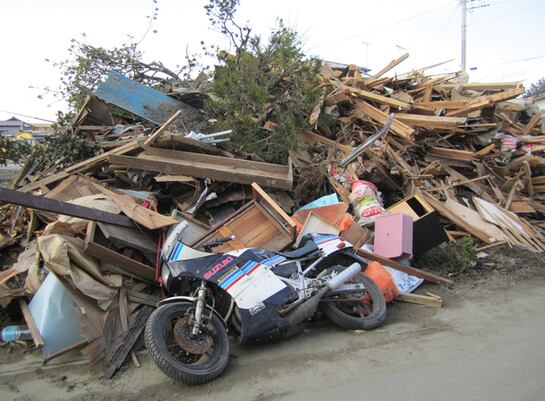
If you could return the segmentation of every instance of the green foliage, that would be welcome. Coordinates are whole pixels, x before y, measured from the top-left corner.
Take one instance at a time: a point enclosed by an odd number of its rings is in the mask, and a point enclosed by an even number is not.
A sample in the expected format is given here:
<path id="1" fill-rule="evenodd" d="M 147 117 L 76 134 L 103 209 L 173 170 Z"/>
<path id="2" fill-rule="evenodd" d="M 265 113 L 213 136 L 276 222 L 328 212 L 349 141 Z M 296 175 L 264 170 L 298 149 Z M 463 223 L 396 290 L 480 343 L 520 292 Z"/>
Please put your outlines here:
<path id="1" fill-rule="evenodd" d="M 9 162 L 19 163 L 20 162 L 27 158 L 31 151 L 31 145 L 27 141 L 21 140 L 15 140 L 9 137 L 0 136 L 0 165 L 5 165 Z"/>
<path id="2" fill-rule="evenodd" d="M 231 142 L 241 150 L 255 154 L 267 161 L 277 163 L 286 163 L 289 150 L 295 148 L 297 136 L 309 128 L 308 117 L 312 109 L 319 100 L 321 93 L 317 88 L 319 84 L 318 77 L 320 62 L 316 59 L 306 59 L 302 49 L 301 41 L 295 31 L 283 25 L 281 20 L 266 45 L 262 44 L 259 37 L 252 37 L 245 48 L 240 48 L 236 57 L 228 55 L 223 59 L 224 65 L 218 69 L 210 89 L 221 100 L 209 101 L 206 105 L 206 111 L 216 121 L 212 129 L 234 129 Z M 263 124 L 269 120 L 277 124 L 273 131 L 267 131 L 262 128 Z"/>
<path id="3" fill-rule="evenodd" d="M 37 171 L 43 171 L 54 165 L 60 168 L 65 168 L 95 155 L 99 152 L 100 148 L 93 142 L 88 141 L 84 137 L 74 134 L 70 122 L 74 116 L 70 113 L 66 115 L 59 113 L 58 120 L 54 133 L 46 137 L 33 148 L 32 155 L 34 161 L 37 165 Z"/>
<path id="4" fill-rule="evenodd" d="M 528 97 L 537 95 L 545 92 L 545 78 L 541 78 L 536 82 L 532 84 L 531 85 L 529 89 L 525 92 L 525 97 Z"/>
<path id="5" fill-rule="evenodd" d="M 416 261 L 417 265 L 436 271 L 443 275 L 451 276 L 456 276 L 462 274 L 475 273 L 473 267 L 476 260 L 476 253 L 474 249 L 474 242 L 472 237 L 467 236 L 457 241 L 444 244 L 435 248 L 420 256 Z"/>
<path id="6" fill-rule="evenodd" d="M 45 88 L 46 92 L 67 102 L 71 111 L 80 110 L 87 94 L 95 90 L 100 82 L 104 81 L 110 71 L 115 71 L 139 82 L 149 85 L 163 84 L 166 77 L 172 81 L 180 81 L 179 76 L 159 62 L 143 63 L 143 53 L 138 49 L 138 43 L 131 41 L 118 47 L 109 49 L 94 46 L 85 42 L 72 39 L 68 50 L 69 56 L 66 60 L 51 63 L 58 68 L 60 73 L 60 84 L 57 91 L 50 88 Z"/>

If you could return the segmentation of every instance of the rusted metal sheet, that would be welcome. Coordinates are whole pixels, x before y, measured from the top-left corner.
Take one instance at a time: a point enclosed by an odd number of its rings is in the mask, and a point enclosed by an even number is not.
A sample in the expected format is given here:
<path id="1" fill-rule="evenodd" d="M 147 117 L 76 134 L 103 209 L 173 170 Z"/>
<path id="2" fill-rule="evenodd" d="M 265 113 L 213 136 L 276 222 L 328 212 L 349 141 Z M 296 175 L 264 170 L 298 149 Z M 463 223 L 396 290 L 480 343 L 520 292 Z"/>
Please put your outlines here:
<path id="1" fill-rule="evenodd" d="M 201 120 L 198 110 L 163 93 L 153 88 L 130 79 L 121 74 L 111 71 L 106 81 L 101 83 L 95 92 L 95 96 L 102 100 L 132 113 L 158 125 L 162 124 L 178 110 L 182 110 L 181 120 L 187 125 L 193 127 L 197 122 Z"/>

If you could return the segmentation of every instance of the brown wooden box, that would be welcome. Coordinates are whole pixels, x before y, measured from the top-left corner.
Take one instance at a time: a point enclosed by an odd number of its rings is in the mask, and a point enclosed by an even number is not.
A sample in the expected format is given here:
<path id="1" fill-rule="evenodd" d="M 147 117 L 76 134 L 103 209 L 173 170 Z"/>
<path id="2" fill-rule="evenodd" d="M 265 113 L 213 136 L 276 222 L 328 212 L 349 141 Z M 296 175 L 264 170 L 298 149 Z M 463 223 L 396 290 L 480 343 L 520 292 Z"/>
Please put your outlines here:
<path id="1" fill-rule="evenodd" d="M 253 199 L 221 223 L 213 227 L 210 231 L 193 243 L 192 247 L 198 248 L 217 238 L 235 235 L 236 239 L 214 248 L 214 252 L 225 252 L 237 249 L 251 247 L 261 247 L 273 251 L 280 251 L 293 243 L 296 236 L 296 225 L 293 221 L 261 188 L 258 184 L 252 183 Z"/>

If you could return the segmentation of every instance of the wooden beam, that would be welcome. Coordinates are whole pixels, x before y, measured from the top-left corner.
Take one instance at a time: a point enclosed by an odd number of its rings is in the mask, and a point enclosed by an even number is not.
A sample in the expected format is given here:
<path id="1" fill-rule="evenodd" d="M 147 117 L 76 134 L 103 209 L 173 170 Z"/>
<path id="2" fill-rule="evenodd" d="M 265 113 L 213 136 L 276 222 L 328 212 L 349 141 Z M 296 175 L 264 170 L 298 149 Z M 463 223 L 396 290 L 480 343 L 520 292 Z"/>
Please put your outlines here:
<path id="1" fill-rule="evenodd" d="M 345 86 L 345 90 L 350 92 L 351 94 L 364 99 L 373 101 L 381 104 L 385 104 L 393 107 L 399 110 L 407 110 L 410 108 L 410 104 L 402 101 L 364 90 L 347 86 Z"/>
<path id="2" fill-rule="evenodd" d="M 397 301 L 423 305 L 425 306 L 437 308 L 442 307 L 443 301 L 441 297 L 437 296 L 427 296 L 418 294 L 408 293 L 401 293 L 394 299 Z"/>
<path id="3" fill-rule="evenodd" d="M 208 178 L 219 181 L 232 182 L 247 184 L 255 182 L 265 187 L 284 189 L 291 189 L 293 180 L 290 165 L 286 166 L 218 156 L 214 156 L 148 147 L 145 152 L 138 157 L 112 156 L 110 162 L 114 164 L 140 170 L 156 171 L 168 175 L 180 175 L 203 178 Z"/>
<path id="4" fill-rule="evenodd" d="M 149 137 L 144 143 L 146 145 L 151 145 L 159 136 L 164 131 L 179 117 L 182 112 L 182 110 L 178 110 L 164 123 L 160 126 L 158 130 Z"/>
<path id="5" fill-rule="evenodd" d="M 0 201 L 23 206 L 30 208 L 76 217 L 88 220 L 102 222 L 127 227 L 135 227 L 131 219 L 125 216 L 106 212 L 92 208 L 61 201 L 46 198 L 19 191 L 12 190 L 8 189 L 0 188 Z"/>
<path id="6" fill-rule="evenodd" d="M 357 118 L 361 119 L 368 117 L 382 125 L 386 124 L 388 117 L 388 115 L 382 111 L 364 101 L 355 99 L 355 108 L 351 113 Z M 410 141 L 414 140 L 415 130 L 394 117 L 390 130 L 391 131 L 402 138 Z"/>
<path id="7" fill-rule="evenodd" d="M 500 90 L 515 89 L 520 83 L 520 81 L 515 81 L 511 82 L 489 83 L 473 83 L 461 84 L 462 90 L 474 90 L 479 91 L 496 90 Z M 443 84 L 437 86 L 437 89 L 441 89 L 449 90 L 460 86 L 460 84 Z"/>
<path id="8" fill-rule="evenodd" d="M 380 70 L 368 79 L 366 83 L 367 86 L 371 86 L 383 75 L 387 72 L 394 68 L 402 62 L 409 57 L 409 53 L 404 54 L 398 58 L 393 60 Z"/>
<path id="9" fill-rule="evenodd" d="M 529 134 L 534 127 L 539 123 L 541 118 L 541 114 L 540 113 L 536 113 L 532 117 L 528 123 L 521 132 L 519 136 L 524 136 Z"/>
<path id="10" fill-rule="evenodd" d="M 334 140 L 330 139 L 318 134 L 308 131 L 303 134 L 303 138 L 306 142 L 315 143 L 319 143 L 324 144 L 342 152 L 346 154 L 349 154 L 354 151 L 355 147 L 348 145 L 344 145 Z"/>
<path id="11" fill-rule="evenodd" d="M 356 249 L 355 251 L 357 255 L 367 260 L 377 261 L 384 265 L 406 273 L 423 279 L 432 283 L 439 284 L 446 284 L 448 285 L 454 283 L 450 280 L 435 274 L 428 272 L 422 270 L 414 267 L 408 266 L 391 259 L 383 257 L 379 255 L 371 253 L 366 252 L 361 249 Z"/>
<path id="12" fill-rule="evenodd" d="M 145 227 L 151 230 L 167 227 L 177 223 L 178 221 L 168 216 L 162 215 L 135 202 L 131 196 L 113 191 L 90 180 L 88 182 L 96 188 L 96 189 L 109 198 L 120 207 L 124 214 Z"/>
<path id="13" fill-rule="evenodd" d="M 432 129 L 440 128 L 441 129 L 454 129 L 461 125 L 466 123 L 467 118 L 463 117 L 430 116 L 424 115 L 410 114 L 404 113 L 395 113 L 395 118 L 400 121 L 412 127 L 422 127 Z"/>
<path id="14" fill-rule="evenodd" d="M 35 321 L 30 312 L 28 305 L 24 299 L 20 298 L 19 301 L 20 308 L 23 314 L 26 323 L 31 333 L 32 338 L 34 343 L 37 348 L 44 346 L 44 341 L 36 325 Z"/>

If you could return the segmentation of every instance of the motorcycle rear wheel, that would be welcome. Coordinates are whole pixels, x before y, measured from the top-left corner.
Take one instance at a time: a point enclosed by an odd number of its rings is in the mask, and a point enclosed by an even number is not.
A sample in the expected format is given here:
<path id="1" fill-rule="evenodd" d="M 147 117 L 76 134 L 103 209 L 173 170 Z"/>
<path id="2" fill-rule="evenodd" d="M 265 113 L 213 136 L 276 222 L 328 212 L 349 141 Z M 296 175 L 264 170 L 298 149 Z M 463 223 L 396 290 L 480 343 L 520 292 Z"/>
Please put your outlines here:
<path id="1" fill-rule="evenodd" d="M 224 324 L 216 314 L 212 313 L 211 319 L 203 330 L 203 334 L 194 340 L 189 339 L 180 346 L 180 335 L 175 333 L 175 329 L 179 332 L 190 329 L 187 321 L 188 311 L 194 307 L 192 303 L 172 303 L 163 305 L 154 311 L 147 322 L 144 337 L 146 346 L 154 363 L 168 376 L 175 380 L 188 384 L 204 384 L 217 378 L 223 373 L 229 361 L 229 340 Z M 187 352 L 188 347 L 194 352 Z"/>
<path id="2" fill-rule="evenodd" d="M 326 295 L 324 302 L 321 303 L 321 307 L 324 313 L 330 320 L 343 329 L 354 330 L 370 330 L 380 326 L 384 321 L 386 317 L 386 303 L 382 291 L 374 281 L 362 273 L 358 273 L 350 282 L 364 285 L 365 290 L 361 292 L 345 294 L 341 293 L 334 293 Z M 335 266 L 326 270 L 327 274 L 336 270 L 345 269 L 341 266 Z"/>

